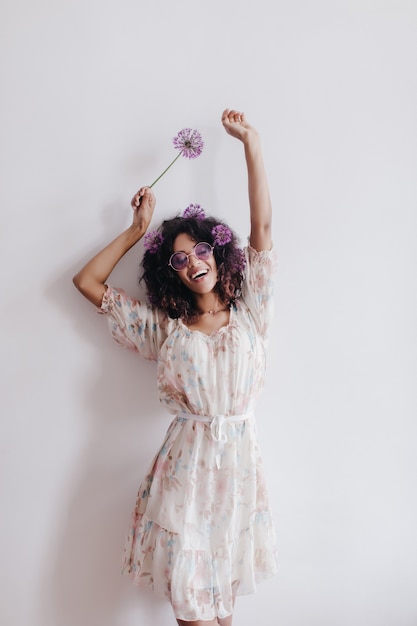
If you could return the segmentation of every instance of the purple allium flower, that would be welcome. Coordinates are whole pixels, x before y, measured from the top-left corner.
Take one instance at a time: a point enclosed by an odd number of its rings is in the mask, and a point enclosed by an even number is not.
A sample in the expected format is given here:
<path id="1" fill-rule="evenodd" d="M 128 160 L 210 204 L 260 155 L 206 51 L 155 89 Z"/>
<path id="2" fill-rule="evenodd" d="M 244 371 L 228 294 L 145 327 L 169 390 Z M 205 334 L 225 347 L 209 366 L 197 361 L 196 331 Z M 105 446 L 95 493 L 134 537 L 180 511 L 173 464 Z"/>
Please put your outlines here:
<path id="1" fill-rule="evenodd" d="M 190 204 L 183 212 L 182 217 L 185 218 L 194 218 L 202 220 L 205 219 L 205 213 L 203 208 L 198 204 Z"/>
<path id="2" fill-rule="evenodd" d="M 224 246 L 232 240 L 232 234 L 229 228 L 224 225 L 220 224 L 213 228 L 211 232 L 213 236 L 215 244 L 219 246 Z"/>
<path id="3" fill-rule="evenodd" d="M 144 240 L 144 247 L 150 254 L 155 254 L 158 250 L 163 241 L 163 236 L 159 231 L 155 230 L 150 232 L 145 235 Z"/>
<path id="4" fill-rule="evenodd" d="M 187 128 L 180 131 L 173 141 L 175 148 L 179 150 L 179 153 L 160 175 L 148 186 L 152 188 L 164 175 L 181 156 L 184 156 L 188 158 L 195 158 L 201 154 L 204 144 L 201 136 L 198 131 Z"/>
<path id="5" fill-rule="evenodd" d="M 174 147 L 179 150 L 182 155 L 187 158 L 194 158 L 198 157 L 201 153 L 204 145 L 201 134 L 198 131 L 187 128 L 183 128 L 173 140 Z"/>

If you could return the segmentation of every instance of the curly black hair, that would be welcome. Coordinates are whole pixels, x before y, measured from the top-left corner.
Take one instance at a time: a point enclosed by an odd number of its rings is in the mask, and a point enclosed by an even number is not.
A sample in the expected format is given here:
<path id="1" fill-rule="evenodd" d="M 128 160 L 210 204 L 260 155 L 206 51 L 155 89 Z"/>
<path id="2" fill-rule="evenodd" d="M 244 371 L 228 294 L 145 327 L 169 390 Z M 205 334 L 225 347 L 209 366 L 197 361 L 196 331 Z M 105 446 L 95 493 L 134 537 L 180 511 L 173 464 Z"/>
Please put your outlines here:
<path id="1" fill-rule="evenodd" d="M 215 247 L 213 251 L 218 273 L 218 280 L 214 289 L 221 301 L 226 305 L 231 304 L 240 296 L 242 283 L 244 275 L 245 257 L 235 233 L 229 229 L 231 233 L 231 238 L 229 242 L 222 246 L 214 244 L 213 227 L 220 225 L 228 228 L 224 222 L 213 217 L 176 217 L 164 221 L 158 229 L 161 241 L 160 245 L 145 251 L 141 264 L 143 269 L 143 273 L 139 281 L 145 281 L 149 303 L 163 311 L 171 318 L 180 318 L 189 321 L 198 315 L 195 302 L 194 295 L 181 281 L 176 271 L 171 268 L 168 264 L 173 251 L 173 244 L 178 235 L 184 233 L 188 235 L 196 242 L 206 242 Z"/>

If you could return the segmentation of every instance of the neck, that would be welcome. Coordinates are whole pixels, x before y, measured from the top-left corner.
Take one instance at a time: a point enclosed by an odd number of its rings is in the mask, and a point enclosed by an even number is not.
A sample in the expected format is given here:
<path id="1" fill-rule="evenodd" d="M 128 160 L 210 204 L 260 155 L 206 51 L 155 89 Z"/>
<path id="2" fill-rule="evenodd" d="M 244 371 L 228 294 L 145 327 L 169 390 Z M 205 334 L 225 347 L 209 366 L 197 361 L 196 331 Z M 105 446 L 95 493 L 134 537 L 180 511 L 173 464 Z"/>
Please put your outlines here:
<path id="1" fill-rule="evenodd" d="M 209 294 L 204 294 L 198 297 L 196 301 L 196 307 L 199 315 L 208 314 L 212 314 L 212 315 L 224 310 L 226 309 L 225 303 L 220 300 L 216 294 L 211 293 Z"/>

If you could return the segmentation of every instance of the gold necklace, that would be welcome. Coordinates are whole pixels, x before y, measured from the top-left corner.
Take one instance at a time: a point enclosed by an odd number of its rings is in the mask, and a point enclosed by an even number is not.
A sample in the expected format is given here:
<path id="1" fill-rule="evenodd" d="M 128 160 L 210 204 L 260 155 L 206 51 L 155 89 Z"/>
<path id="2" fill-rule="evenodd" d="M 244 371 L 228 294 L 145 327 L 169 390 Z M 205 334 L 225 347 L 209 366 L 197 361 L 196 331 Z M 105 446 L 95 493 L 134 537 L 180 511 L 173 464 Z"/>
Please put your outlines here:
<path id="1" fill-rule="evenodd" d="M 207 311 L 203 311 L 198 313 L 200 316 L 206 314 L 215 315 L 228 309 L 228 306 L 225 307 L 220 309 L 214 310 L 212 309 Z"/>

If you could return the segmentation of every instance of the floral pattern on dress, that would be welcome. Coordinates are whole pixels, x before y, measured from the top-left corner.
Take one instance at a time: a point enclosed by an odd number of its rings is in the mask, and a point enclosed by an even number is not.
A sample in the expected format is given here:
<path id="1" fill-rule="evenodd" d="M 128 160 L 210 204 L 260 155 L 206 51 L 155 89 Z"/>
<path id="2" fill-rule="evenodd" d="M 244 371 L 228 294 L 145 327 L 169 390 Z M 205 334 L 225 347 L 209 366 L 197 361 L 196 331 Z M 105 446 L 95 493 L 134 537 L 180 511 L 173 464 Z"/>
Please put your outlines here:
<path id="1" fill-rule="evenodd" d="M 128 297 L 122 290 L 108 289 L 103 299 L 102 312 L 107 314 L 110 331 L 117 342 L 149 359 L 157 360 L 158 389 L 161 402 L 174 416 L 162 445 L 140 487 L 126 541 L 123 569 L 137 583 L 151 589 L 171 602 L 176 618 L 189 621 L 223 618 L 232 613 L 235 595 L 255 592 L 257 583 L 277 572 L 277 554 L 275 534 L 264 477 L 253 410 L 256 397 L 264 386 L 266 335 L 272 314 L 274 255 L 272 251 L 258 252 L 249 247 L 245 251 L 247 263 L 242 295 L 231 309 L 228 325 L 209 335 L 188 328 L 182 321 L 168 318 L 150 306 Z M 187 418 L 187 414 L 204 417 L 226 416 L 222 428 L 226 439 L 221 443 L 213 437 L 209 423 Z M 227 421 L 227 416 L 241 416 L 245 418 Z"/>

